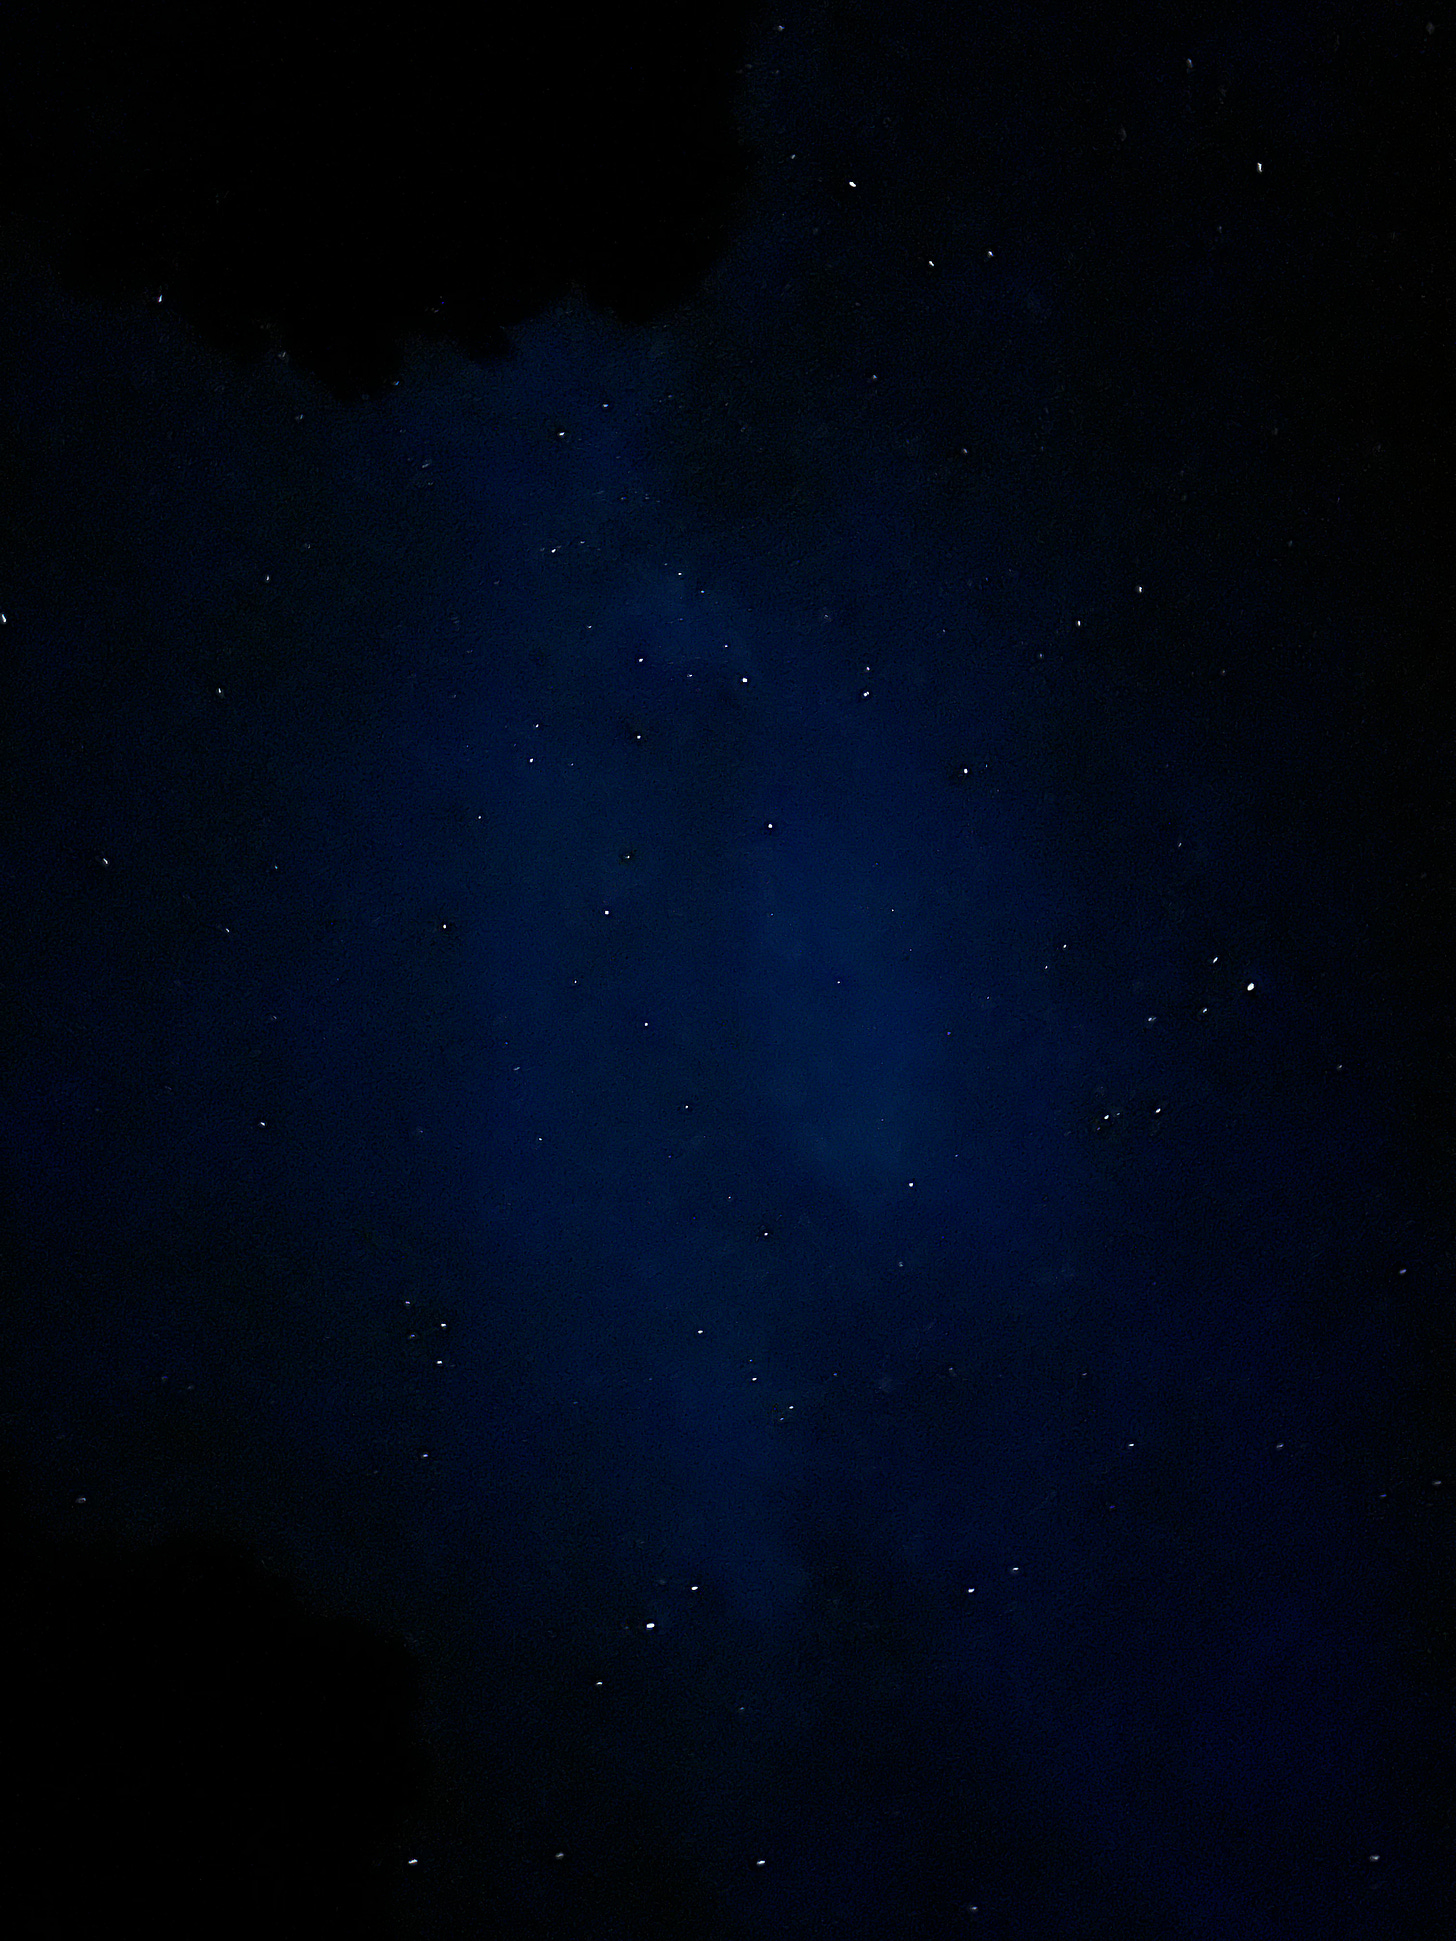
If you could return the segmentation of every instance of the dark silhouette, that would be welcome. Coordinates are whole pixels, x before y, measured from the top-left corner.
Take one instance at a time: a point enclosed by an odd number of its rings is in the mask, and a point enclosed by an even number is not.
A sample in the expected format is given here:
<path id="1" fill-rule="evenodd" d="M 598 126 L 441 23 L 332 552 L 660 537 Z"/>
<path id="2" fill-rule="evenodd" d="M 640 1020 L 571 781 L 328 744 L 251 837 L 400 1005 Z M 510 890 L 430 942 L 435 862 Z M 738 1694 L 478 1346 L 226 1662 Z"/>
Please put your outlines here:
<path id="1" fill-rule="evenodd" d="M 9 1684 L 5 1748 L 6 1926 L 15 1937 L 140 1925 L 152 1936 L 268 1934 L 384 1938 L 398 1932 L 390 1886 L 400 1878 L 408 1818 L 424 1799 L 428 1765 L 415 1729 L 416 1668 L 408 1648 L 346 1620 L 308 1612 L 293 1590 L 239 1546 L 190 1536 L 135 1550 L 113 1542 L 59 1543 L 36 1535 L 5 1514 L 3 1656 Z"/>
<path id="2" fill-rule="evenodd" d="M 448 340 L 479 360 L 507 354 L 509 327 L 576 291 L 631 323 L 661 315 L 690 295 L 729 235 L 750 178 L 749 154 L 732 125 L 731 100 L 752 10 L 740 5 L 582 10 L 447 9 L 431 0 L 386 17 L 341 4 L 248 4 L 216 12 L 166 0 L 120 10 L 92 0 L 10 7 L 0 38 L 0 212 L 36 226 L 71 289 L 90 295 L 151 294 L 183 311 L 207 341 L 238 357 L 283 353 L 343 399 L 378 392 L 394 381 L 408 339 Z"/>

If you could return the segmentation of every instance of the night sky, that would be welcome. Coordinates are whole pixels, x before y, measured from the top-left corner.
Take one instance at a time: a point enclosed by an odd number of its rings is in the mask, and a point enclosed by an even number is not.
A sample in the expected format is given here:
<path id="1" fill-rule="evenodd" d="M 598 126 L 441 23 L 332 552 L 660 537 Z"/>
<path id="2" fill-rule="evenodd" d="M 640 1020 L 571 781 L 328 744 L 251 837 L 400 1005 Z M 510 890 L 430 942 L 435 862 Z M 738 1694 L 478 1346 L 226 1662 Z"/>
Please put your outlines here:
<path id="1" fill-rule="evenodd" d="M 36 4 L 0 23 L 0 1474 L 7 1931 L 428 1941 L 943 1941 L 1358 1941 L 1455 1933 L 1453 884 L 1453 36 L 1445 4 L 827 5 L 460 18 L 431 0 L 375 26 L 343 7 Z"/>

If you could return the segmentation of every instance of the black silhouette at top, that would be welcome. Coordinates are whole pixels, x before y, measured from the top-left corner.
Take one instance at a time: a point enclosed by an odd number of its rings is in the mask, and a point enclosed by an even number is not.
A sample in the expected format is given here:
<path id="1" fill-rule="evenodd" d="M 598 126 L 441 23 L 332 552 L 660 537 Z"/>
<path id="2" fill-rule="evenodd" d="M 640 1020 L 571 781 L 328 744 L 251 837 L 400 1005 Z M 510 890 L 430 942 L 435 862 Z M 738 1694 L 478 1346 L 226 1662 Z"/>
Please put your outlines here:
<path id="1" fill-rule="evenodd" d="M 430 0 L 387 16 L 332 0 L 300 8 L 269 0 L 217 10 L 166 0 L 119 9 L 94 0 L 10 8 L 0 34 L 0 215 L 34 224 L 72 290 L 112 297 L 151 291 L 187 316 L 207 341 L 237 357 L 283 352 L 343 400 L 379 392 L 394 381 L 408 339 L 447 340 L 481 361 L 509 354 L 508 328 L 575 292 L 629 322 L 651 321 L 690 296 L 732 232 L 751 180 L 751 156 L 735 129 L 730 105 L 753 11 L 741 5 L 516 10 L 447 7 Z"/>

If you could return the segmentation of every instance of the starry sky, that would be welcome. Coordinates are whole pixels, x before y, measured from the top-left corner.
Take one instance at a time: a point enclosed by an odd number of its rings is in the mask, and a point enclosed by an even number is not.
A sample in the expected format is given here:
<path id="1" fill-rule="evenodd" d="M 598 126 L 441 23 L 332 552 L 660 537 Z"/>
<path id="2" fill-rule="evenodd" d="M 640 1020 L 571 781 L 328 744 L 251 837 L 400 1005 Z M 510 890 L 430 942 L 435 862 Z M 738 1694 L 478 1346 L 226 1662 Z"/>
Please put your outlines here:
<path id="1" fill-rule="evenodd" d="M 1452 1463 L 1452 471 L 1449 11 L 1406 3 L 1074 8 L 795 5 L 462 24 L 428 0 L 386 33 L 337 8 L 66 5 L 17 5 L 0 34 L 0 1508 L 10 1582 L 4 1658 L 33 1706 L 10 1755 L 7 1863 L 24 1934 L 145 1906 L 155 1934 L 752 1941 L 762 1936 L 1337 1941 L 1443 1931 L 1451 1921 Z"/>

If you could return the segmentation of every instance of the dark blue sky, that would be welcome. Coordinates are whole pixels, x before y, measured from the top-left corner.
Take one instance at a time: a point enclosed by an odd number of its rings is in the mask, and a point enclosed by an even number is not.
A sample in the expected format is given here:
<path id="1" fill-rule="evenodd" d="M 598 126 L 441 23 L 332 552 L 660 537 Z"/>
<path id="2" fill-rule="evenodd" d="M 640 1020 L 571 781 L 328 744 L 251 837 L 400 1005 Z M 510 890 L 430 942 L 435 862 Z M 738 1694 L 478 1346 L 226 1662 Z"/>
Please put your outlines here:
<path id="1" fill-rule="evenodd" d="M 626 25 L 486 68 L 493 134 L 471 119 L 477 75 L 433 17 L 393 50 L 232 15 L 205 49 L 158 6 L 134 32 L 23 9 L 8 73 L 0 404 L 5 1281 L 0 1423 L 17 1600 L 8 1657 L 43 1696 L 16 1770 L 26 1928 L 145 1896 L 161 1931 L 735 1941 L 777 1935 L 1343 1941 L 1439 1931 L 1450 1915 L 1451 1270 L 1449 265 L 1442 256 L 1450 27 L 1439 10 L 1232 6 L 1082 17 L 924 8 L 717 13 L 689 48 Z M 103 1881 L 63 1858 L 83 1825 Z"/>

